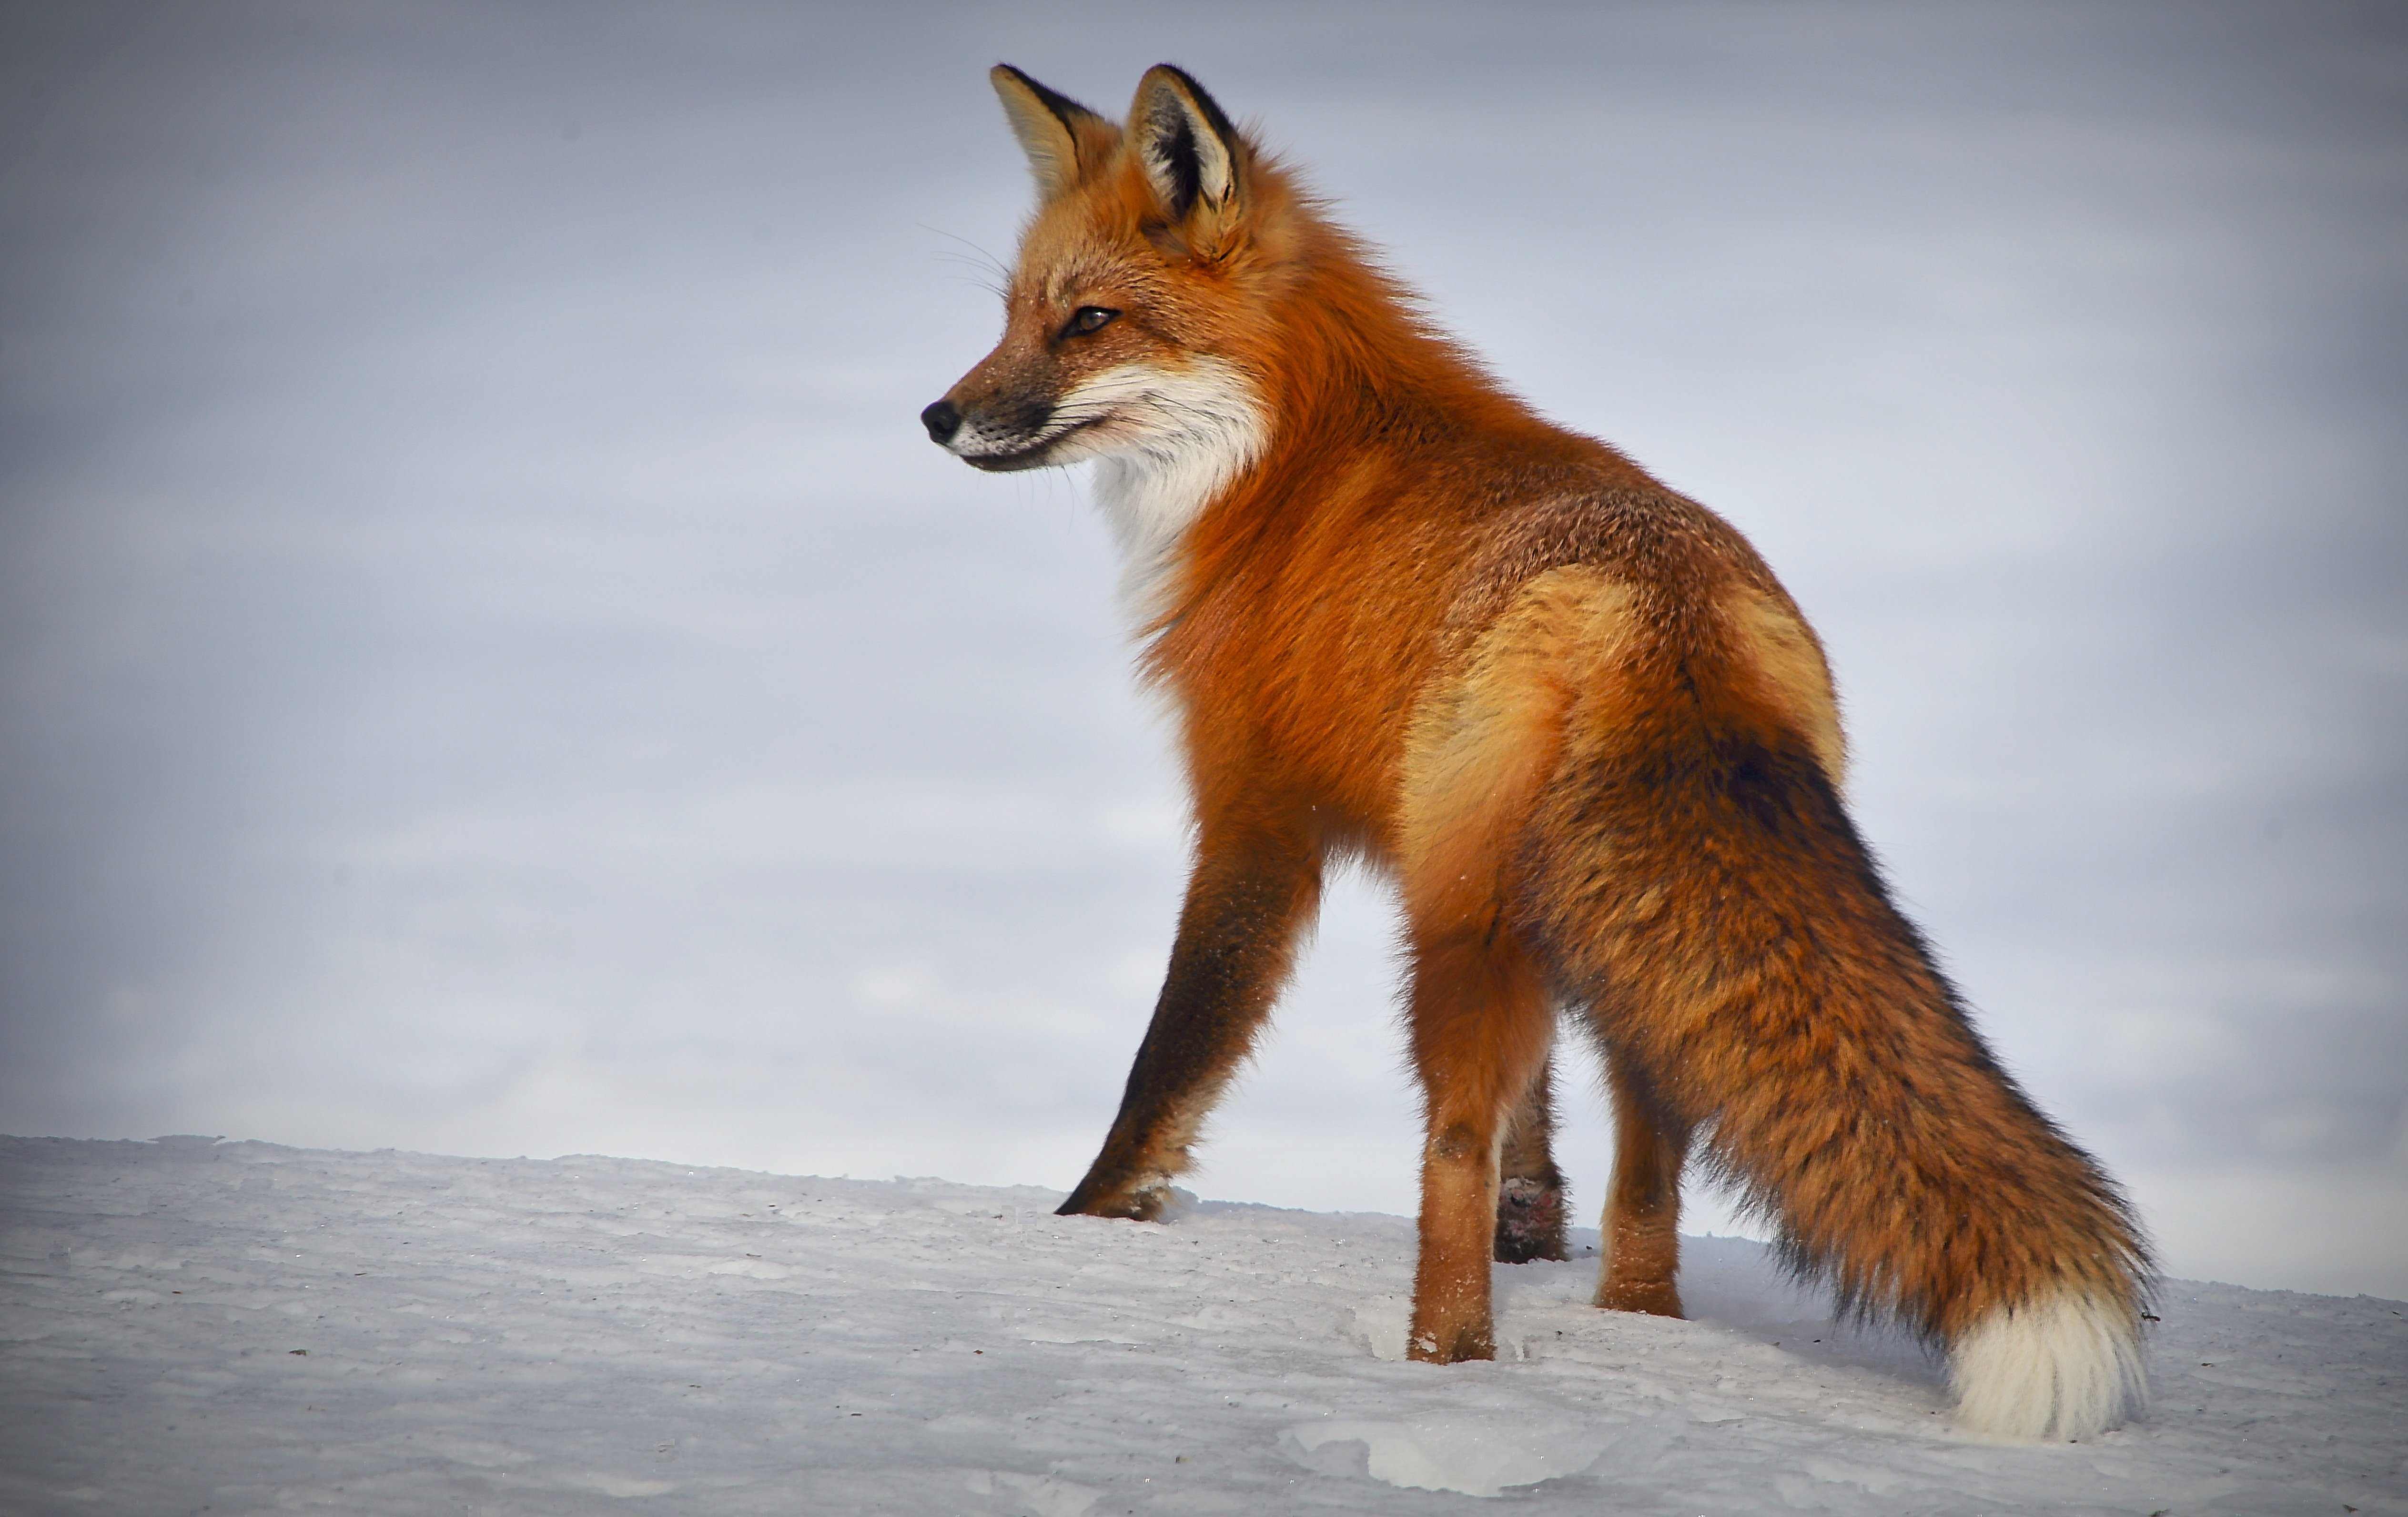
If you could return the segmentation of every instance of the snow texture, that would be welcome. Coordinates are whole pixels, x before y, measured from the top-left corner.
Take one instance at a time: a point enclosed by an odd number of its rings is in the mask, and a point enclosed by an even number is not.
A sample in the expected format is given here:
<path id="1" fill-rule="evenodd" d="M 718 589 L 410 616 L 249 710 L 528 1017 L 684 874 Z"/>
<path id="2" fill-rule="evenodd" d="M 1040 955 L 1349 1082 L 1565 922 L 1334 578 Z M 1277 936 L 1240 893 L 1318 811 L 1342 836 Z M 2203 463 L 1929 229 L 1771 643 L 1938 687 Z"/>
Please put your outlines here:
<path id="1" fill-rule="evenodd" d="M 1404 1219 L 1187 1203 L 1164 1225 L 1054 1217 L 1052 1191 L 803 1178 L 606 1158 L 489 1161 L 169 1138 L 148 1143 L 0 1138 L 0 1512 L 48 1513 L 968 1513 L 1069 1517 L 1121 1513 L 1451 1512 L 1496 1496 L 1536 1511 L 1644 1513 L 2408 1513 L 2408 1307 L 2172 1282 L 2146 1347 L 2156 1400 L 2136 1424 L 2082 1444 L 2006 1445 L 1955 1427 L 1937 1367 L 1909 1343 L 1832 1326 L 1821 1303 L 1783 1284 L 1759 1244 L 1715 1237 L 1686 1239 L 1686 1323 L 1598 1311 L 1585 1304 L 1595 1260 L 1498 1267 L 1498 1362 L 1438 1368 L 1402 1361 L 1413 1235 Z"/>

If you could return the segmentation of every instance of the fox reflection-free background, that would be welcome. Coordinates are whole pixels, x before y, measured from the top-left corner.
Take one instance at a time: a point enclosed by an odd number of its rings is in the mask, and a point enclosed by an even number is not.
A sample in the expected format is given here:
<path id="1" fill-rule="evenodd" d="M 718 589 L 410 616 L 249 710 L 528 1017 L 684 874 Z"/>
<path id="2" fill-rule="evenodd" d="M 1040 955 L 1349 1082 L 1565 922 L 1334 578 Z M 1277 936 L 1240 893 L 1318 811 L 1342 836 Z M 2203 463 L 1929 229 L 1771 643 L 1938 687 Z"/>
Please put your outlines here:
<path id="1" fill-rule="evenodd" d="M 11 7 L 0 23 L 0 665 L 3 669 L 0 1131 L 114 1138 L 194 1130 L 308 1145 L 506 1154 L 588 1151 L 785 1170 L 1068 1184 L 1103 1135 L 1166 955 L 1183 866 L 1182 806 L 1159 717 L 1131 687 L 1107 538 L 1072 476 L 980 477 L 927 444 L 915 413 L 985 350 L 1028 179 L 982 75 L 998 58 L 1115 115 L 1147 64 L 1174 59 L 1299 164 L 1464 337 L 1547 414 L 1609 438 L 1751 533 L 1829 641 L 1852 725 L 1856 814 L 2013 1069 L 2136 1190 L 2176 1274 L 2408 1296 L 2403 728 L 2408 726 L 2408 23 L 2386 7 L 2026 6 L 338 7 L 257 6 Z M 1395 1026 L 1383 892 L 1353 878 L 1191 1185 L 1204 1194 L 1323 1209 L 1411 1210 L 1418 1134 Z M 1605 1126 L 1583 1079 L 1566 1089 L 1577 1209 L 1600 1199 Z M 1732 1225 L 1706 1192 L 1692 1225 Z"/>

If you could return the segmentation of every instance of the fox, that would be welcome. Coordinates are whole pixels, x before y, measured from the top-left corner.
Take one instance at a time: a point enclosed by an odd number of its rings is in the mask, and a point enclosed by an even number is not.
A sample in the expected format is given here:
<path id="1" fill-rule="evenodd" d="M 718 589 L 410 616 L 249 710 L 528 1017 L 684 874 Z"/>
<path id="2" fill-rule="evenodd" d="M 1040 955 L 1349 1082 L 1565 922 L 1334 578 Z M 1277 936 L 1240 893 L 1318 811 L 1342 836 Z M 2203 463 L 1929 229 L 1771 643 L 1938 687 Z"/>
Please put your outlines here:
<path id="1" fill-rule="evenodd" d="M 1251 1056 L 1334 867 L 1356 863 L 1386 878 L 1399 901 L 1403 1015 L 1424 1129 L 1409 1357 L 1438 1364 L 1493 1359 L 1492 1264 L 1566 1257 L 1565 1178 L 1553 1160 L 1555 1038 L 1571 1028 L 1600 1053 L 1616 1146 L 1601 1223 L 1597 1307 L 1677 1317 L 1680 1184 L 1692 1161 L 1770 1225 L 1778 1258 L 1852 1317 L 1897 1323 L 1942 1353 L 1958 1425 L 2000 1438 L 2081 1440 L 2118 1424 L 2145 1405 L 2140 1327 L 2155 1280 L 2149 1246 L 2124 1192 L 2001 1067 L 1843 807 L 1845 748 L 1827 651 L 1797 604 L 1741 532 L 1607 444 L 1545 421 L 1435 324 L 1418 297 L 1185 71 L 1150 68 L 1117 123 L 1004 64 L 990 78 L 1036 182 L 995 349 L 920 415 L 933 442 L 989 473 L 1092 464 L 1091 492 L 1116 538 L 1141 680 L 1168 698 L 1192 808 L 1193 863 L 1163 984 L 1102 1148 L 1060 1213 L 1158 1221 L 1212 1108 Z"/>

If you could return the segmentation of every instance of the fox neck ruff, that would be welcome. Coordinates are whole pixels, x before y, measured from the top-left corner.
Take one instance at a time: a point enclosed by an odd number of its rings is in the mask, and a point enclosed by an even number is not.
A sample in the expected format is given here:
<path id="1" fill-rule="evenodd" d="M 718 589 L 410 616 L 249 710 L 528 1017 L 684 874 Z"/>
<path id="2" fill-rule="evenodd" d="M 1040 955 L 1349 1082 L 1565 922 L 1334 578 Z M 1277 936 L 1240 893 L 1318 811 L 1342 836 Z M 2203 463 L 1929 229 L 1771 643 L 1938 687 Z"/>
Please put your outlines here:
<path id="1" fill-rule="evenodd" d="M 1178 370 L 1131 364 L 1095 377 L 1064 401 L 1064 410 L 1095 407 L 1141 420 L 1096 460 L 1091 492 L 1112 531 L 1121 559 L 1119 595 L 1123 610 L 1138 627 L 1147 627 L 1161 615 L 1178 545 L 1189 525 L 1262 455 L 1269 436 L 1266 408 L 1254 384 L 1235 366 L 1215 359 L 1196 358 Z"/>

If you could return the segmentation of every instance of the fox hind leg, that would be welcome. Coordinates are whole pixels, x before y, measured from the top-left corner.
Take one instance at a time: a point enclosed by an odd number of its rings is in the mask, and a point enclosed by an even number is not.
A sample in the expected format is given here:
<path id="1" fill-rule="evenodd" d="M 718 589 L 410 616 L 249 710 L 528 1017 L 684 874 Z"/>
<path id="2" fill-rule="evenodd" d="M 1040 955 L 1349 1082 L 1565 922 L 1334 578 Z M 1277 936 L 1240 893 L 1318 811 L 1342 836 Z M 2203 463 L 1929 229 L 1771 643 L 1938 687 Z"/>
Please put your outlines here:
<path id="1" fill-rule="evenodd" d="M 1426 1131 L 1423 1170 L 1420 1242 L 1409 1355 L 1440 1364 L 1495 1357 L 1490 1276 L 1499 1209 L 1499 1160 L 1514 1113 L 1544 1067 L 1553 1019 L 1543 985 L 1524 956 L 1463 932 L 1416 941 L 1412 1013 L 1414 1060 L 1425 1094 Z"/>
<path id="2" fill-rule="evenodd" d="M 1539 791 L 1556 762 L 1568 694 L 1616 657 L 1629 622 L 1627 592 L 1589 573 L 1551 571 L 1535 578 L 1476 643 L 1461 666 L 1424 700 L 1409 735 L 1400 797 L 1398 862 L 1412 965 L 1411 1031 L 1427 1123 L 1411 1357 L 1441 1362 L 1494 1357 L 1490 1265 L 1509 1249 L 1527 1258 L 1560 1250 L 1560 1179 L 1546 1152 L 1551 1084 L 1544 1077 L 1555 1031 L 1555 993 L 1528 955 L 1519 909 L 1525 892 L 1520 861 Z M 1509 1158 L 1504 1207 L 1531 1213 L 1534 1221 L 1500 1226 L 1500 1162 Z M 1541 1214 L 1553 1197 L 1552 1226 Z"/>
<path id="3" fill-rule="evenodd" d="M 1612 1059 L 1608 1066 L 1616 1133 L 1614 1166 L 1609 1196 L 1600 1224 L 1602 1262 L 1596 1303 L 1600 1308 L 1674 1317 L 1684 1316 L 1677 1288 L 1681 1176 L 1687 1146 L 1685 1138 L 1662 1118 L 1644 1081 L 1629 1070 L 1627 1060 Z"/>

